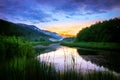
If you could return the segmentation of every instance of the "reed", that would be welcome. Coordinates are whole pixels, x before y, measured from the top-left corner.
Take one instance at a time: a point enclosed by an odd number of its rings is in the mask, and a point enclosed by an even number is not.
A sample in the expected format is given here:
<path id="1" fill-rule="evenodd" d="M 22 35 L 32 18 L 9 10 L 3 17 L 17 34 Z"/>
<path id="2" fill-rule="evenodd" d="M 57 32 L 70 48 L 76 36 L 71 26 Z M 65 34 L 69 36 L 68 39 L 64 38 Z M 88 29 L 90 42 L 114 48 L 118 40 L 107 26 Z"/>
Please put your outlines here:
<path id="1" fill-rule="evenodd" d="M 23 39 L 15 37 L 8 37 L 0 36 L 0 80 L 120 80 L 120 76 L 113 74 L 115 73 L 104 71 L 106 72 L 99 72 L 97 71 L 89 72 L 86 74 L 81 73 L 83 72 L 76 72 L 74 68 L 73 68 L 62 73 L 61 72 L 56 70 L 54 66 L 52 64 L 48 64 L 42 61 L 38 61 L 35 57 L 34 51 L 32 47 L 28 42 L 23 40 Z M 72 59 L 72 63 L 75 63 L 75 60 L 73 56 Z M 47 57 L 48 61 L 49 61 L 49 56 Z M 69 67 L 68 65 L 67 67 Z"/>

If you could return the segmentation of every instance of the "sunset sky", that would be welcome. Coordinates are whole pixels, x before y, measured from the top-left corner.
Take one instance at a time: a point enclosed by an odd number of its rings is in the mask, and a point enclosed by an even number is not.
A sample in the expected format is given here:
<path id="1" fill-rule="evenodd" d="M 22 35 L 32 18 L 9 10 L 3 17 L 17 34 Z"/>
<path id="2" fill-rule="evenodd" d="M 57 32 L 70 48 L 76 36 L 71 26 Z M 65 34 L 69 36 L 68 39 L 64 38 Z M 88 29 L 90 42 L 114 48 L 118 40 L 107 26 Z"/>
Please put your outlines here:
<path id="1" fill-rule="evenodd" d="M 0 19 L 2 19 L 17 23 L 23 23 L 33 25 L 35 25 L 40 28 L 43 29 L 59 33 L 60 35 L 69 36 L 75 36 L 78 32 L 80 30 L 83 28 L 88 26 L 96 22 L 97 21 L 107 20 L 116 17 L 120 17 L 120 0 L 0 0 Z"/>

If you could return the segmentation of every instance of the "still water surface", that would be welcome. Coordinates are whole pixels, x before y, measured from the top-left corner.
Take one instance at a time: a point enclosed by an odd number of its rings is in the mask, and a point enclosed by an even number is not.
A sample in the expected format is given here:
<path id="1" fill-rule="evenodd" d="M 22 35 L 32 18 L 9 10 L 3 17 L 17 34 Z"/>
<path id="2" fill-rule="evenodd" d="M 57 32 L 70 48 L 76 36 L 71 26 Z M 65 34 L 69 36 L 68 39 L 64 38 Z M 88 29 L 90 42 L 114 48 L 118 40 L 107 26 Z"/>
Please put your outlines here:
<path id="1" fill-rule="evenodd" d="M 39 60 L 47 63 L 51 63 L 55 66 L 56 70 L 64 71 L 66 70 L 73 69 L 73 67 L 76 71 L 80 71 L 84 72 L 96 70 L 99 71 L 103 71 L 108 69 L 103 67 L 104 66 L 99 66 L 95 64 L 88 60 L 87 62 L 78 52 L 76 48 L 72 48 L 61 46 L 59 46 L 56 50 L 48 52 L 46 52 L 43 54 L 37 56 L 38 61 Z M 55 46 L 57 45 L 53 45 L 50 47 Z"/>

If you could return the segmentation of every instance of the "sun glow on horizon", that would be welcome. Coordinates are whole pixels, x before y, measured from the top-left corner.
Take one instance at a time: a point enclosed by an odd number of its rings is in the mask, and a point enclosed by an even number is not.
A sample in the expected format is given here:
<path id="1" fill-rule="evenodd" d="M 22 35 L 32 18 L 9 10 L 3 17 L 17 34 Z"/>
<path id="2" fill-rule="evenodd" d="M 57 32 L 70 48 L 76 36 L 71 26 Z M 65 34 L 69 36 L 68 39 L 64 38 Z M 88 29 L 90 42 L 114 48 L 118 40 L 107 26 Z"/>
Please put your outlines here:
<path id="1" fill-rule="evenodd" d="M 57 33 L 58 34 L 64 37 L 75 37 L 79 31 L 86 27 L 88 27 L 98 21 L 93 21 L 89 22 L 83 22 L 68 24 L 69 23 L 65 24 L 66 23 L 59 25 L 58 24 L 44 28 L 42 29 L 46 30 Z"/>

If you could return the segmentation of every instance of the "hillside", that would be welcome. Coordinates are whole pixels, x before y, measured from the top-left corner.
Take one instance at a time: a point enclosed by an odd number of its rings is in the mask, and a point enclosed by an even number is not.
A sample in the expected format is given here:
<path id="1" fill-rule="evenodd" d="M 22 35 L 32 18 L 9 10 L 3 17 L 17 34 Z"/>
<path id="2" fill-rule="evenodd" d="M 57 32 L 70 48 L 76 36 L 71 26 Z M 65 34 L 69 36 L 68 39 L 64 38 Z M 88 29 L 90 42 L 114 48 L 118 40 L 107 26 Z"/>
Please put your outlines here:
<path id="1" fill-rule="evenodd" d="M 20 24 L 13 23 L 8 21 L 2 20 L 0 18 L 0 35 L 13 36 L 19 36 L 24 38 L 28 40 L 52 40 L 56 41 L 54 40 L 58 41 L 62 39 L 64 38 L 55 33 L 43 30 L 40 29 L 33 25 L 29 25 L 18 23 Z"/>
<path id="2" fill-rule="evenodd" d="M 91 27 L 87 27 L 81 30 L 77 35 L 74 41 L 72 42 L 64 42 L 60 44 L 62 45 L 72 47 L 78 47 L 82 49 L 85 48 L 89 49 L 93 49 L 98 50 L 98 49 L 109 50 L 115 50 L 119 51 L 120 49 L 120 18 L 116 18 L 108 20 L 101 22 L 99 22 L 95 24 L 90 26 Z"/>
<path id="3" fill-rule="evenodd" d="M 115 42 L 119 43 L 120 41 L 120 18 L 115 18 L 113 19 L 108 20 L 101 22 L 99 22 L 93 25 L 92 25 L 89 27 L 83 29 L 78 33 L 75 41 L 78 42 Z"/>

